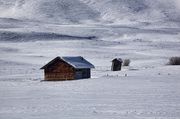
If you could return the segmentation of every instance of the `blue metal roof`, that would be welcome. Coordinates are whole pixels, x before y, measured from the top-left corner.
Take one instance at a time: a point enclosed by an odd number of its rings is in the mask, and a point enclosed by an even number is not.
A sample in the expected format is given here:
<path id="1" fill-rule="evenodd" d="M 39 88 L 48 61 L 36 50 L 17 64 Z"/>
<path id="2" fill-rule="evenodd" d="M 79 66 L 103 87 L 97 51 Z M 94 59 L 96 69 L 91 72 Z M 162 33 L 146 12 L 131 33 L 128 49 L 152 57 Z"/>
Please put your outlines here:
<path id="1" fill-rule="evenodd" d="M 93 65 L 85 59 L 84 58 L 80 56 L 75 56 L 77 57 L 60 57 L 61 59 L 69 64 L 75 68 L 79 69 L 86 68 L 94 68 L 94 65 Z"/>
<path id="2" fill-rule="evenodd" d="M 87 61 L 87 60 L 80 56 L 73 56 L 75 57 L 70 56 L 68 57 L 57 57 L 41 68 L 41 69 L 45 69 L 50 66 L 55 62 L 59 60 L 62 60 L 76 69 L 81 69 L 90 68 L 94 68 L 94 65 Z"/>

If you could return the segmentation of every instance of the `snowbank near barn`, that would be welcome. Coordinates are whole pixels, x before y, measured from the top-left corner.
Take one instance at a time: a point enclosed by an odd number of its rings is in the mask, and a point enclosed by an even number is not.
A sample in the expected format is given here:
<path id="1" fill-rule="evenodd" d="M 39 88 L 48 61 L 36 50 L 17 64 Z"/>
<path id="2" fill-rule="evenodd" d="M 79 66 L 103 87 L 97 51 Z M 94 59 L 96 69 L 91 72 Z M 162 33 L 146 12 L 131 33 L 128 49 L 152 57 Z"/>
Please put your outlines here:
<path id="1" fill-rule="evenodd" d="M 165 67 L 161 68 L 157 68 L 143 71 L 135 71 L 120 72 L 107 76 L 91 79 L 79 80 L 75 81 L 55 82 L 24 81 L 0 81 L 0 118 L 6 119 L 13 118 L 19 118 L 23 117 L 29 119 L 34 118 L 45 119 L 50 118 L 83 119 L 85 118 L 90 119 L 94 118 L 103 119 L 107 119 L 112 118 L 117 119 L 121 118 L 126 119 L 130 119 L 134 118 L 139 119 L 143 118 L 146 119 L 151 118 L 174 119 L 178 119 L 180 116 L 179 106 L 180 101 L 179 90 L 180 85 L 179 74 L 173 72 L 180 71 L 179 67 Z M 127 73 L 129 75 L 127 77 L 123 76 L 123 73 Z M 170 71 L 170 76 L 166 73 Z M 162 73 L 158 76 L 157 72 Z"/>

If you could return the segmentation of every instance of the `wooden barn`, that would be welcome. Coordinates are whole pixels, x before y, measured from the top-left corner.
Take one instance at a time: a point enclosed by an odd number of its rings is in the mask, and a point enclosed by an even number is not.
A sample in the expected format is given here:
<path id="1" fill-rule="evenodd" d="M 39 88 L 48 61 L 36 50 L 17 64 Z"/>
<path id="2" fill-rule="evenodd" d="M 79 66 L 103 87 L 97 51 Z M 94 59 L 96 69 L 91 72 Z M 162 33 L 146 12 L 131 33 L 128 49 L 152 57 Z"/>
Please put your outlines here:
<path id="1" fill-rule="evenodd" d="M 112 60 L 112 65 L 111 70 L 114 71 L 120 71 L 121 69 L 122 64 L 123 62 L 121 58 L 116 58 Z"/>
<path id="2" fill-rule="evenodd" d="M 80 56 L 76 56 L 78 57 L 57 57 L 41 68 L 42 69 L 44 69 L 45 79 L 45 80 L 50 81 L 70 80 L 78 79 L 89 78 L 91 77 L 91 68 L 94 68 L 94 65 L 93 65 L 82 57 Z"/>

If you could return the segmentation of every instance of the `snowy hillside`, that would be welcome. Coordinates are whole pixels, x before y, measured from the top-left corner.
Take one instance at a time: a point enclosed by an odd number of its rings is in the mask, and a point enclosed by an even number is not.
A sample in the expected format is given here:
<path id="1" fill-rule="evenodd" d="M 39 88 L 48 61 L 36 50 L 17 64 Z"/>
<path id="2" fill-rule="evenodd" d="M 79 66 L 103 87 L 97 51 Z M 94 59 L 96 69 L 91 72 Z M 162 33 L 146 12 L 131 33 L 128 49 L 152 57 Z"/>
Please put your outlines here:
<path id="1" fill-rule="evenodd" d="M 82 23 L 86 22 L 90 23 L 94 22 L 99 23 L 107 22 L 112 23 L 118 23 L 141 22 L 162 22 L 166 21 L 171 22 L 179 22 L 180 16 L 179 10 L 180 10 L 179 0 L 170 0 L 172 1 L 164 0 L 158 0 L 154 1 L 144 0 L 0 0 L 0 17 L 14 18 L 19 19 L 25 19 L 38 20 L 46 22 L 55 22 L 60 24 L 69 23 Z"/>
<path id="2" fill-rule="evenodd" d="M 180 56 L 180 0 L 0 0 L 0 119 L 74 119 L 180 119 L 180 66 L 166 65 L 170 57 Z M 48 82 L 42 81 L 44 78 L 44 73 L 40 68 L 57 56 L 82 56 L 93 64 L 96 68 L 92 70 L 92 78 L 88 79 L 80 80 L 56 82 Z M 123 66 L 121 71 L 111 72 L 111 61 L 115 58 L 130 59 L 130 66 Z"/>
<path id="3" fill-rule="evenodd" d="M 2 9 L 1 16 L 4 17 L 12 17 L 20 19 L 29 19 L 40 20 L 46 22 L 61 22 L 59 23 L 77 22 L 90 19 L 93 20 L 95 20 L 98 16 L 100 14 L 89 7 L 85 4 L 82 3 L 78 0 L 17 0 L 13 1 L 15 0 L 7 2 L 2 2 L 1 9 Z"/>

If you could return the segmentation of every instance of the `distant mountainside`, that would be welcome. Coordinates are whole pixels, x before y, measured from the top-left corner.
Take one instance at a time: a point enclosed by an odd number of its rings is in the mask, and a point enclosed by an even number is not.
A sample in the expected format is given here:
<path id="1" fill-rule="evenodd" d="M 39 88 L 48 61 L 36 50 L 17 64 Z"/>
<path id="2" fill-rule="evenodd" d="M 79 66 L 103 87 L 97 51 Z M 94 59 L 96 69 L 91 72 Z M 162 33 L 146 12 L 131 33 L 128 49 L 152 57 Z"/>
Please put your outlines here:
<path id="1" fill-rule="evenodd" d="M 180 22 L 180 0 L 0 0 L 0 18 L 11 18 L 24 20 L 25 19 L 32 20 L 36 20 L 46 22 L 60 23 L 64 24 L 73 23 L 118 23 L 141 22 Z"/>

